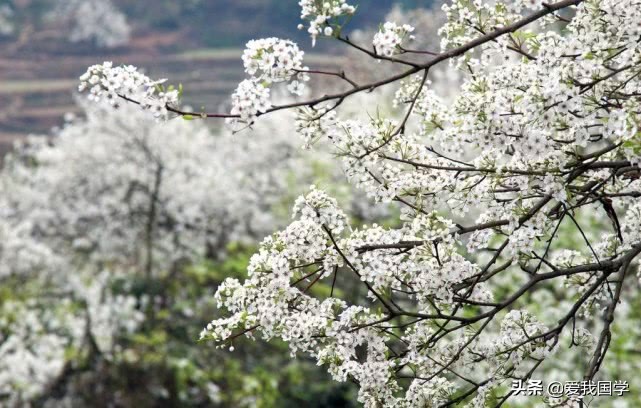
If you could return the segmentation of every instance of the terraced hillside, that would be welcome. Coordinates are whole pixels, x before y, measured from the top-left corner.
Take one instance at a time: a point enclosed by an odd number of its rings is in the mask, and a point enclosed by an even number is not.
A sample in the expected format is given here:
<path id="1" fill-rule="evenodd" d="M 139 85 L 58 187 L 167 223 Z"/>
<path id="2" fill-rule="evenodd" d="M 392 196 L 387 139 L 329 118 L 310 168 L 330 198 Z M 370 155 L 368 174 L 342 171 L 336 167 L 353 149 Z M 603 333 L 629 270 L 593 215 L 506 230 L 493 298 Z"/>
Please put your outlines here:
<path id="1" fill-rule="evenodd" d="M 75 90 L 78 84 L 77 77 L 82 74 L 88 65 L 105 60 L 112 60 L 116 63 L 129 63 L 146 68 L 149 75 L 158 78 L 170 78 L 172 83 L 182 83 L 185 90 L 184 103 L 197 109 L 204 105 L 207 109 L 224 109 L 230 94 L 243 76 L 240 49 L 196 49 L 188 52 L 173 54 L 133 53 L 84 57 L 68 56 L 61 58 L 30 58 L 14 59 L 0 58 L 0 70 L 2 77 L 0 84 L 0 149 L 5 153 L 15 139 L 33 133 L 47 133 L 51 128 L 62 124 L 65 113 L 78 111 L 74 101 Z M 306 60 L 316 67 L 338 64 L 338 59 L 329 61 L 309 55 Z"/>

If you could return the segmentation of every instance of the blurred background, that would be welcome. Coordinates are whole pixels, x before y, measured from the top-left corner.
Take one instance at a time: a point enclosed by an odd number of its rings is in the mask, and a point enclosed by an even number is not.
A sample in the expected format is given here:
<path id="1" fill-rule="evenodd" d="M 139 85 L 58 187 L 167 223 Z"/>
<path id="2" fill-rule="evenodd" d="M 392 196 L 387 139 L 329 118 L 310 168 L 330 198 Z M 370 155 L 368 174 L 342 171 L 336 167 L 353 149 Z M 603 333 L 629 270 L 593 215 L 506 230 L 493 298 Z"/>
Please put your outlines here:
<path id="1" fill-rule="evenodd" d="M 80 113 L 72 97 L 77 84 L 77 79 L 89 65 L 108 60 L 115 64 L 126 63 L 145 68 L 147 74 L 155 78 L 171 78 L 172 83 L 182 83 L 185 89 L 186 103 L 195 107 L 205 106 L 212 111 L 224 103 L 244 74 L 240 57 L 244 44 L 251 39 L 275 36 L 295 40 L 308 52 L 306 63 L 316 66 L 340 64 L 342 48 L 323 40 L 312 50 L 308 33 L 295 29 L 301 19 L 297 0 L 136 0 L 0 0 L 0 150 L 6 153 L 15 139 L 33 132 L 45 132 L 62 124 L 64 113 Z M 366 0 L 351 25 L 351 29 L 376 28 L 394 6 L 406 9 L 431 6 L 431 0 Z M 335 60 L 319 56 L 329 51 L 337 56 Z"/>

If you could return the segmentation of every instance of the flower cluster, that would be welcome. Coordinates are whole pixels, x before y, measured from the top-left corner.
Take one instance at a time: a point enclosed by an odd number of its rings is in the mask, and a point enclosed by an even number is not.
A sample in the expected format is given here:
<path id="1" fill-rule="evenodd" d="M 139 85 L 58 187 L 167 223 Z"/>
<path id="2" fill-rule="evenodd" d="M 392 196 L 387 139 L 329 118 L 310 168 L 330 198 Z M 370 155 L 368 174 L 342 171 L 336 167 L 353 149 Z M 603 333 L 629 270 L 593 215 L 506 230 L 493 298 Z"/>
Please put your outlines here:
<path id="1" fill-rule="evenodd" d="M 82 294 L 86 302 L 87 312 L 91 317 L 91 321 L 88 330 L 91 334 L 97 348 L 108 358 L 114 358 L 116 343 L 118 336 L 132 333 L 145 320 L 145 314 L 137 308 L 139 300 L 135 296 L 111 293 L 109 289 L 111 271 L 103 271 L 97 275 L 89 285 L 74 281 L 76 291 Z"/>
<path id="2" fill-rule="evenodd" d="M 30 232 L 33 228 L 33 223 L 26 221 L 13 225 L 7 220 L 12 216 L 8 214 L 2 214 L 6 218 L 0 222 L 0 253 L 3 261 L 0 265 L 0 279 L 6 278 L 14 275 L 24 277 L 34 274 L 43 273 L 60 264 L 60 259 L 51 249 L 46 246 L 31 239 Z"/>
<path id="3" fill-rule="evenodd" d="M 234 118 L 228 121 L 233 124 L 251 124 L 257 116 L 265 112 L 271 107 L 270 90 L 271 83 L 289 82 L 287 88 L 290 93 L 296 95 L 302 95 L 305 88 L 303 83 L 309 80 L 309 75 L 305 72 L 309 69 L 302 65 L 304 52 L 300 50 L 296 44 L 291 41 L 274 38 L 267 38 L 248 42 L 242 57 L 245 70 L 252 77 L 241 82 L 232 95 L 232 115 L 238 115 L 238 118 Z"/>
<path id="4" fill-rule="evenodd" d="M 413 39 L 413 36 L 408 34 L 414 31 L 414 27 L 407 24 L 400 26 L 393 22 L 386 22 L 374 36 L 373 41 L 373 45 L 377 53 L 377 54 L 390 57 L 399 51 L 399 47 L 406 38 Z"/>
<path id="5" fill-rule="evenodd" d="M 499 335 L 495 345 L 497 349 L 504 353 L 500 354 L 500 358 L 517 366 L 521 364 L 528 356 L 543 358 L 550 349 L 542 335 L 548 332 L 548 328 L 535 317 L 526 311 L 520 310 L 512 310 L 502 319 Z M 535 341 L 527 342 L 531 339 L 535 339 Z"/>
<path id="6" fill-rule="evenodd" d="M 302 78 L 302 71 L 306 69 L 302 66 L 304 52 L 292 41 L 275 38 L 265 38 L 267 39 L 252 40 L 247 43 L 242 58 L 246 73 L 257 79 L 268 83 L 275 82 L 289 81 L 293 77 Z"/>
<path id="7" fill-rule="evenodd" d="M 106 101 L 112 106 L 117 108 L 120 104 L 120 99 L 131 100 L 139 103 L 142 108 L 150 112 L 157 118 L 167 118 L 169 108 L 177 103 L 179 99 L 179 94 L 177 90 L 163 90 L 161 85 L 165 80 L 154 81 L 140 72 L 133 66 L 126 66 L 114 67 L 111 62 L 105 62 L 101 65 L 92 65 L 80 78 L 79 92 L 88 90 L 90 99 L 97 102 L 102 100 Z"/>
<path id="8" fill-rule="evenodd" d="M 318 140 L 329 136 L 336 128 L 336 112 L 333 110 L 329 110 L 329 107 L 315 108 L 305 106 L 298 109 L 296 119 L 297 133 L 304 139 L 304 148 L 309 149 Z"/>
<path id="9" fill-rule="evenodd" d="M 324 192 L 316 188 L 316 186 L 311 186 L 310 191 L 307 195 L 299 197 L 296 201 L 293 210 L 294 216 L 299 215 L 302 220 L 310 220 L 336 233 L 341 233 L 345 226 L 346 222 L 346 217 L 344 213 L 338 209 L 338 204 L 336 200 L 330 197 Z"/>
<path id="10" fill-rule="evenodd" d="M 316 38 L 322 34 L 330 37 L 333 33 L 333 29 L 331 24 L 331 20 L 345 15 L 349 16 L 355 12 L 356 8 L 348 3 L 344 0 L 300 0 L 299 4 L 301 8 L 301 19 L 309 21 L 309 26 L 308 31 L 312 38 L 313 44 L 315 44 Z M 304 28 L 301 24 L 299 28 Z"/>
<path id="11" fill-rule="evenodd" d="M 386 230 L 377 226 L 347 233 L 346 220 L 336 201 L 312 186 L 310 192 L 296 201 L 293 212 L 300 217 L 281 232 L 264 240 L 260 250 L 251 260 L 248 280 L 243 284 L 233 278 L 228 280 L 217 290 L 216 299 L 231 315 L 211 322 L 202 332 L 201 338 L 222 341 L 235 337 L 238 331 L 249 333 L 258 328 L 266 339 L 278 337 L 288 342 L 293 353 L 307 351 L 316 357 L 319 364 L 326 364 L 333 377 L 340 382 L 352 377 L 360 383 L 359 400 L 368 406 L 374 406 L 379 401 L 408 407 L 418 398 L 441 402 L 450 393 L 452 385 L 443 384 L 430 392 L 430 384 L 415 386 L 405 397 L 395 396 L 400 389 L 393 375 L 394 368 L 407 363 L 406 359 L 386 357 L 386 345 L 389 336 L 376 334 L 375 327 L 384 321 L 380 313 L 361 306 L 350 306 L 335 298 L 328 298 L 322 301 L 308 295 L 303 287 L 296 286 L 308 272 L 304 269 L 323 260 L 318 277 L 311 282 L 329 278 L 341 268 L 348 268 L 370 287 L 368 297 L 375 299 L 388 290 L 403 290 L 408 287 L 415 291 L 411 297 L 417 300 L 420 313 L 429 313 L 435 303 L 446 305 L 457 293 L 456 285 L 478 273 L 478 268 L 456 253 L 457 243 L 452 232 L 455 227 L 451 221 L 434 214 L 416 220 L 401 230 Z M 402 253 L 392 250 L 362 251 L 369 245 L 391 245 L 411 239 L 433 240 L 440 244 L 420 246 Z M 409 344 L 419 344 L 422 333 L 408 332 L 402 339 Z M 490 294 L 478 289 L 470 299 L 487 301 Z M 367 351 L 366 358 L 359 359 L 357 351 L 360 347 Z M 260 308 L 253 307 L 257 301 L 261 304 Z"/>
<path id="12" fill-rule="evenodd" d="M 72 295 L 58 300 L 58 293 L 48 292 L 53 289 L 49 283 L 42 293 L 49 299 L 30 299 L 25 302 L 6 301 L 0 309 L 0 391 L 5 397 L 3 401 L 9 406 L 24 406 L 46 393 L 51 385 L 56 383 L 64 375 L 70 354 L 83 349 L 91 341 L 98 349 L 89 349 L 100 354 L 103 359 L 112 360 L 115 355 L 114 343 L 119 337 L 136 329 L 143 320 L 143 315 L 136 307 L 137 297 L 112 294 L 109 286 L 113 272 L 104 270 L 89 287 L 83 283 L 87 276 L 69 275 L 62 278 L 64 288 L 71 291 Z"/>
<path id="13" fill-rule="evenodd" d="M 126 43 L 129 39 L 131 30 L 127 22 L 126 17 L 110 0 L 99 0 L 83 1 L 71 0 L 60 6 L 62 12 L 73 16 L 75 24 L 69 36 L 70 41 L 75 42 L 93 40 L 98 46 L 110 48 L 120 46 Z"/>
<path id="14" fill-rule="evenodd" d="M 242 81 L 232 95 L 232 107 L 231 114 L 240 116 L 240 121 L 247 123 L 253 122 L 257 115 L 265 112 L 271 107 L 270 92 L 270 88 L 264 85 L 257 80 L 253 79 L 247 79 Z"/>
<path id="15" fill-rule="evenodd" d="M 64 368 L 65 360 L 65 350 L 74 344 L 74 334 L 80 337 L 82 333 L 82 323 L 76 319 L 60 318 L 50 310 L 45 309 L 41 311 L 34 308 L 28 308 L 16 302 L 7 301 L 3 304 L 0 310 L 0 326 L 2 330 L 0 350 L 0 392 L 8 398 L 3 402 L 10 406 L 21 406 L 31 399 L 41 394 L 53 379 L 57 377 Z M 64 329 L 70 329 L 71 336 L 65 336 Z"/>

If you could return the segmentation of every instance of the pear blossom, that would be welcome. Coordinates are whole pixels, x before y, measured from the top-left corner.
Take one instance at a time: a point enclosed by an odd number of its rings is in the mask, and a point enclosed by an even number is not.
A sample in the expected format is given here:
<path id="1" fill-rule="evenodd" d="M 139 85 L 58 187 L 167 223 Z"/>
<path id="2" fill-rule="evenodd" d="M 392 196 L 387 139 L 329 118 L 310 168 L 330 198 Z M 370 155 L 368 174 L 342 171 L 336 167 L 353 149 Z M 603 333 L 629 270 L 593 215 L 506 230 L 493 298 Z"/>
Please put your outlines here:
<path id="1" fill-rule="evenodd" d="M 380 31 L 375 34 L 373 41 L 373 46 L 378 54 L 389 57 L 398 52 L 398 48 L 408 35 L 411 39 L 410 33 L 414 31 L 414 27 L 407 24 L 400 26 L 393 22 L 386 22 L 382 27 Z"/>
<path id="2" fill-rule="evenodd" d="M 239 116 L 239 121 L 249 123 L 253 122 L 258 115 L 266 112 L 271 107 L 270 92 L 270 88 L 265 86 L 256 79 L 246 79 L 240 83 L 232 95 L 232 107 L 231 114 Z M 229 121 L 233 123 L 238 121 L 234 119 Z"/>
<path id="3" fill-rule="evenodd" d="M 88 91 L 90 100 L 97 101 L 105 101 L 116 108 L 123 103 L 122 99 L 136 100 L 142 108 L 150 112 L 158 119 L 166 119 L 169 113 L 168 108 L 178 103 L 179 96 L 178 90 L 160 90 L 159 87 L 165 80 L 154 81 L 131 66 L 114 67 L 111 62 L 105 62 L 101 65 L 95 65 L 88 68 L 87 72 L 80 77 L 81 82 L 78 88 L 80 92 Z"/>
<path id="4" fill-rule="evenodd" d="M 299 5 L 301 8 L 301 19 L 309 21 L 308 31 L 312 38 L 312 44 L 315 45 L 316 40 L 319 35 L 323 34 L 330 37 L 332 33 L 327 34 L 325 28 L 331 28 L 331 24 L 335 22 L 339 18 L 343 16 L 349 16 L 355 13 L 356 7 L 351 5 L 345 0 L 326 0 L 322 1 L 314 0 L 300 0 Z M 305 28 L 303 26 L 299 28 Z"/>
<path id="5" fill-rule="evenodd" d="M 288 40 L 283 40 L 276 38 L 265 38 L 267 39 L 253 40 L 248 42 L 242 57 L 243 62 L 246 72 L 253 77 L 261 81 L 274 82 L 288 81 L 294 76 L 298 77 L 300 72 L 304 69 L 302 64 L 304 52 L 300 50 L 296 44 Z"/>

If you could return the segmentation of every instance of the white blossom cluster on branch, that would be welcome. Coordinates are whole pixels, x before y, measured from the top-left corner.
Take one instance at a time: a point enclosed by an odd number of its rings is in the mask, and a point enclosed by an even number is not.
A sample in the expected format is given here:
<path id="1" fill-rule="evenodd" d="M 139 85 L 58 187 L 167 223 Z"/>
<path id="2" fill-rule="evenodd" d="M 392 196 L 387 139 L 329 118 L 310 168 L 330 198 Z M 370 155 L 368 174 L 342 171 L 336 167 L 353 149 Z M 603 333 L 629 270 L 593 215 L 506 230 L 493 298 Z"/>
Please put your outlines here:
<path id="1" fill-rule="evenodd" d="M 318 36 L 321 35 L 331 36 L 334 32 L 334 28 L 338 28 L 338 18 L 345 16 L 351 16 L 356 11 L 356 7 L 352 6 L 345 0 L 326 0 L 322 1 L 316 0 L 300 0 L 299 5 L 301 8 L 301 19 L 309 21 L 308 31 L 312 38 L 312 44 L 314 45 Z M 299 30 L 305 27 L 301 24 Z"/>
<path id="2" fill-rule="evenodd" d="M 152 80 L 132 66 L 126 66 L 114 67 L 111 62 L 105 62 L 101 65 L 95 65 L 88 68 L 87 72 L 80 77 L 81 82 L 78 88 L 80 92 L 88 91 L 90 99 L 97 102 L 102 100 L 106 101 L 112 106 L 116 108 L 120 106 L 122 102 L 121 98 L 126 98 L 137 101 L 142 108 L 150 112 L 157 118 L 166 118 L 168 114 L 168 107 L 177 103 L 179 98 L 179 90 L 163 90 L 158 87 L 166 80 Z"/>
<path id="3" fill-rule="evenodd" d="M 237 115 L 239 119 L 230 119 L 230 123 L 253 123 L 258 115 L 266 113 L 268 109 L 272 107 L 271 96 L 271 87 L 272 83 L 288 82 L 287 90 L 294 95 L 302 95 L 305 88 L 304 83 L 310 79 L 306 72 L 309 68 L 302 66 L 304 53 L 293 41 L 274 38 L 248 41 L 242 57 L 245 70 L 252 77 L 241 82 L 232 95 L 232 104 L 231 115 Z"/>
<path id="4" fill-rule="evenodd" d="M 392 22 L 386 22 L 379 31 L 375 35 L 373 39 L 373 45 L 377 53 L 390 57 L 398 51 L 398 48 L 408 36 L 410 40 L 414 37 L 410 33 L 414 31 L 414 27 L 407 24 L 400 26 Z"/>

